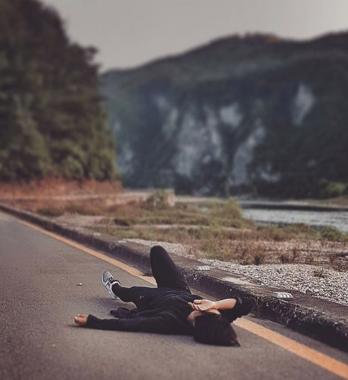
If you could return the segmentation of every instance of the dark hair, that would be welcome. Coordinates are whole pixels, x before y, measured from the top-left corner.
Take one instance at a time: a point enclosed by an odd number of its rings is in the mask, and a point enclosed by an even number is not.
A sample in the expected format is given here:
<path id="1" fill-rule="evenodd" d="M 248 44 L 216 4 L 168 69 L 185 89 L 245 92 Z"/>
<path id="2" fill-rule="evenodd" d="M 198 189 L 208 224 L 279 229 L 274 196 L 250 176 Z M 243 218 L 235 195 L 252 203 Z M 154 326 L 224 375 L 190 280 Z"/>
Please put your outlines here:
<path id="1" fill-rule="evenodd" d="M 195 319 L 194 335 L 194 339 L 199 342 L 209 344 L 227 346 L 240 346 L 238 341 L 237 336 L 231 324 L 220 315 L 206 313 L 206 314 L 200 316 Z"/>

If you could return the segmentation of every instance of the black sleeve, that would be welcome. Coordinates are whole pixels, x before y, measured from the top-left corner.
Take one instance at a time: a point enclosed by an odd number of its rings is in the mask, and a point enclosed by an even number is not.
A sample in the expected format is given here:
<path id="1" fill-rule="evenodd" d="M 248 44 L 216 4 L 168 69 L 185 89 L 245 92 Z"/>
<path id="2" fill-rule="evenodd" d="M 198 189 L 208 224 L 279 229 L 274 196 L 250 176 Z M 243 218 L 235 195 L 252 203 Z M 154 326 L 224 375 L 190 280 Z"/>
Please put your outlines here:
<path id="1" fill-rule="evenodd" d="M 236 319 L 235 312 L 233 309 L 228 309 L 226 310 L 221 310 L 220 312 L 223 318 L 224 318 L 229 322 L 231 323 L 232 322 Z"/>
<path id="2" fill-rule="evenodd" d="M 130 310 L 123 307 L 119 307 L 118 309 L 112 310 L 109 312 L 116 318 L 125 319 L 141 317 L 150 317 L 157 316 L 164 310 L 161 308 L 146 310 L 139 311 L 137 308 Z"/>
<path id="3" fill-rule="evenodd" d="M 126 319 L 136 317 L 137 313 L 138 313 L 137 309 L 134 309 L 130 310 L 126 308 L 122 307 L 120 307 L 116 309 L 110 311 L 110 314 L 116 318 L 124 318 Z"/>
<path id="4" fill-rule="evenodd" d="M 173 328 L 173 321 L 169 318 L 164 315 L 161 315 L 153 317 L 140 317 L 128 319 L 100 319 L 90 314 L 87 319 L 87 323 L 86 327 L 105 330 L 131 331 L 136 332 L 147 332 L 167 334 L 175 333 L 175 328 Z"/>

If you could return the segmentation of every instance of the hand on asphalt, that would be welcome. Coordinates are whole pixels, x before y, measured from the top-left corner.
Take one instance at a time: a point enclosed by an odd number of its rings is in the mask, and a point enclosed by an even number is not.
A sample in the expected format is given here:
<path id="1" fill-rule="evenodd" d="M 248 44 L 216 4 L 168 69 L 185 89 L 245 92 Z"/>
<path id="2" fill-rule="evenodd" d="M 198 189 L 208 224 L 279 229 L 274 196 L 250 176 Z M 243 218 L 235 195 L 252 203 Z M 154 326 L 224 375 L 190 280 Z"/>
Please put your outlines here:
<path id="1" fill-rule="evenodd" d="M 79 314 L 75 316 L 74 319 L 75 324 L 79 325 L 80 326 L 85 326 L 87 323 L 87 319 L 88 315 L 84 314 Z"/>

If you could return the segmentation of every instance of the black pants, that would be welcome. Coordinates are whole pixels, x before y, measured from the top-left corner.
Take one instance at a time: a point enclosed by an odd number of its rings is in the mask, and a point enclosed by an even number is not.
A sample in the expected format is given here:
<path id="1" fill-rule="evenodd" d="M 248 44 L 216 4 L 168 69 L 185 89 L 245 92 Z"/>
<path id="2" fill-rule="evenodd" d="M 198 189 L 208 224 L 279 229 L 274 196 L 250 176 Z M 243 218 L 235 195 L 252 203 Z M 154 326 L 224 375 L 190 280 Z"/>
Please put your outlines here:
<path id="1" fill-rule="evenodd" d="M 154 246 L 150 252 L 150 257 L 152 272 L 159 289 L 164 288 L 168 288 L 178 290 L 184 290 L 191 294 L 191 292 L 184 276 L 179 270 L 165 249 L 160 246 Z M 139 287 L 135 286 L 129 288 L 114 284 L 112 288 L 115 295 L 119 297 L 122 301 L 129 302 L 134 302 L 139 308 L 141 301 L 141 299 L 147 296 L 153 294 L 154 290 L 153 288 L 145 287 Z"/>

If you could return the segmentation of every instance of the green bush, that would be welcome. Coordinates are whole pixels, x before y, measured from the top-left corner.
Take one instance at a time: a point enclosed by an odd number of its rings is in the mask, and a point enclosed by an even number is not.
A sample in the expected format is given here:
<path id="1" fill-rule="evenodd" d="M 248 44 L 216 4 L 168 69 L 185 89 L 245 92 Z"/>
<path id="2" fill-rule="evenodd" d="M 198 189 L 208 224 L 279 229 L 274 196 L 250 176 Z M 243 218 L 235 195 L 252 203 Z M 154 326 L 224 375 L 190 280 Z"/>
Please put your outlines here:
<path id="1" fill-rule="evenodd" d="M 84 176 L 84 172 L 82 164 L 75 158 L 70 156 L 66 158 L 65 158 L 63 162 L 61 163 L 60 168 L 60 174 L 64 176 L 65 178 L 82 179 Z"/>
<path id="2" fill-rule="evenodd" d="M 347 193 L 348 191 L 348 184 L 346 183 L 340 182 L 336 182 L 324 180 L 320 182 L 320 188 L 319 193 L 321 198 L 331 198 L 341 196 Z"/>
<path id="3" fill-rule="evenodd" d="M 348 241 L 348 234 L 346 234 L 333 227 L 326 226 L 324 227 L 320 227 L 318 228 L 321 238 L 325 240 L 334 241 Z"/>
<path id="4" fill-rule="evenodd" d="M 154 209 L 158 210 L 162 209 L 166 209 L 170 207 L 169 202 L 169 193 L 164 190 L 161 189 L 154 192 L 145 202 L 145 207 L 149 209 Z"/>

